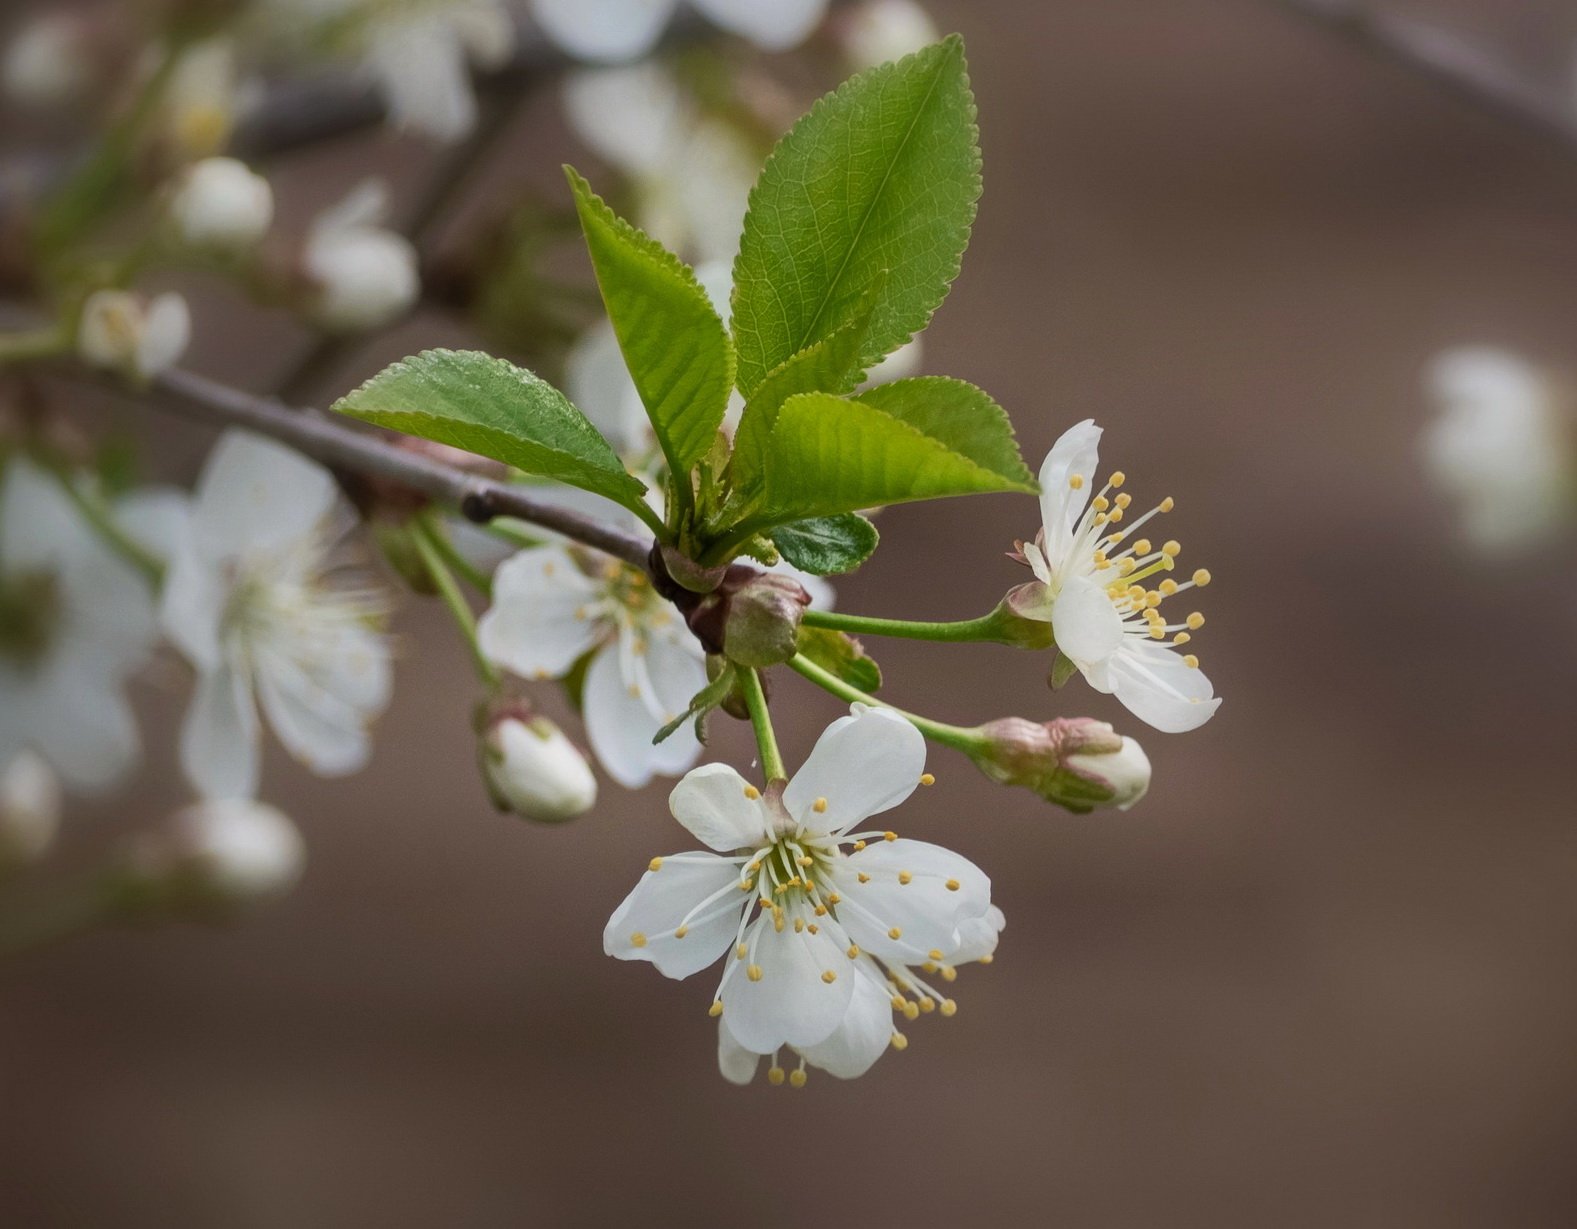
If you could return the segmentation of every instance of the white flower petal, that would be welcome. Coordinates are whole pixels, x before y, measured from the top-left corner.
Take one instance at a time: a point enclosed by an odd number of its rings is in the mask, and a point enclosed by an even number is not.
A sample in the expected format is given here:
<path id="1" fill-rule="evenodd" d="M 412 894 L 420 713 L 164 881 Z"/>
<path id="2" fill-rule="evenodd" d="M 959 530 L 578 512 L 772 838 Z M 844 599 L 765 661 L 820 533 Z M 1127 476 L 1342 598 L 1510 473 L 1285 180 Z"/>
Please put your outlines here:
<path id="1" fill-rule="evenodd" d="M 745 38 L 764 51 L 777 52 L 789 50 L 802 44 L 822 21 L 828 6 L 828 0 L 692 0 L 694 6 L 719 26 Z"/>
<path id="2" fill-rule="evenodd" d="M 462 139 L 476 124 L 477 108 L 465 52 L 450 23 L 437 13 L 428 18 L 389 22 L 374 38 L 368 50 L 367 63 L 386 103 L 391 123 L 443 143 Z"/>
<path id="3" fill-rule="evenodd" d="M 917 788 L 925 760 L 924 738 L 910 723 L 888 710 L 856 706 L 853 715 L 836 720 L 823 734 L 784 792 L 784 804 L 789 814 L 813 832 L 839 831 L 900 804 Z M 814 809 L 819 798 L 827 800 L 824 811 Z"/>
<path id="4" fill-rule="evenodd" d="M 529 11 L 551 41 L 568 53 L 582 59 L 612 63 L 638 59 L 653 49 L 677 6 L 677 0 L 531 0 Z"/>
<path id="5" fill-rule="evenodd" d="M 1005 927 L 1005 916 L 999 908 L 991 906 L 984 915 L 974 918 L 967 918 L 959 921 L 959 943 L 947 956 L 947 962 L 955 965 L 976 961 L 993 954 L 998 944 L 1001 932 Z"/>
<path id="6" fill-rule="evenodd" d="M 227 799 L 252 797 L 256 792 L 260 775 L 259 750 L 259 722 L 247 675 L 223 665 L 201 674 L 180 735 L 180 757 L 183 771 L 195 789 L 205 797 Z"/>
<path id="7" fill-rule="evenodd" d="M 977 866 L 957 853 L 927 842 L 899 838 L 893 841 L 873 841 L 834 866 L 833 877 L 842 900 L 838 907 L 838 917 L 856 944 L 873 955 L 912 964 L 933 958 L 932 951 L 942 951 L 944 960 L 959 946 L 959 921 L 984 915 L 990 906 L 990 880 Z"/>
<path id="8" fill-rule="evenodd" d="M 1112 693 L 1136 716 L 1162 732 L 1179 733 L 1196 729 L 1210 719 L 1220 704 L 1208 679 L 1200 669 L 1188 667 L 1177 652 L 1130 635 L 1122 651 L 1113 656 L 1110 663 Z"/>
<path id="9" fill-rule="evenodd" d="M 313 676 L 298 662 L 279 652 L 260 653 L 254 667 L 257 697 L 277 737 L 293 757 L 321 776 L 340 776 L 353 773 L 365 765 L 371 749 L 366 716 L 358 708 L 330 690 L 323 678 Z"/>
<path id="10" fill-rule="evenodd" d="M 65 663 L 50 681 L 47 700 L 33 711 L 32 741 L 71 789 L 92 794 L 108 790 L 123 780 L 140 759 L 140 742 L 135 718 L 124 696 L 104 679 L 75 663 Z"/>
<path id="11" fill-rule="evenodd" d="M 221 659 L 220 632 L 224 613 L 231 591 L 220 570 L 199 559 L 191 547 L 178 552 L 171 560 L 165 575 L 159 611 L 159 623 L 171 643 L 201 672 L 218 668 Z"/>
<path id="12" fill-rule="evenodd" d="M 153 299 L 147 309 L 143 330 L 136 347 L 134 364 L 138 374 L 144 378 L 152 378 L 175 364 L 185 352 L 190 342 L 192 329 L 190 312 L 184 297 L 174 293 L 165 293 Z"/>
<path id="13" fill-rule="evenodd" d="M 665 977 L 684 979 L 716 962 L 733 945 L 742 909 L 754 898 L 739 889 L 739 865 L 714 855 L 695 852 L 660 858 L 657 870 L 649 869 L 611 917 L 604 931 L 604 952 L 622 960 L 650 960 Z M 682 937 L 677 933 L 682 925 L 686 928 Z"/>
<path id="14" fill-rule="evenodd" d="M 23 456 L 14 456 L 6 467 L 0 492 L 0 568 L 12 575 L 22 571 L 45 570 L 54 573 L 79 562 L 96 563 L 102 555 L 88 525 L 52 476 Z"/>
<path id="15" fill-rule="evenodd" d="M 652 741 L 667 719 L 655 716 L 645 694 L 625 679 L 617 644 L 609 644 L 597 653 L 588 669 L 584 695 L 584 716 L 587 738 L 600 764 L 616 782 L 630 789 L 643 787 L 656 775 L 677 775 L 690 766 L 699 754 L 700 746 L 688 722 L 659 745 Z M 690 695 L 705 685 L 704 664 L 696 663 L 699 679 Z M 669 714 L 678 715 L 689 698 L 687 694 Z"/>
<path id="16" fill-rule="evenodd" d="M 809 924 L 817 919 L 805 908 L 801 916 L 808 924 L 798 932 L 793 924 L 796 912 L 786 909 L 782 931 L 777 929 L 770 914 L 760 914 L 746 935 L 748 959 L 735 962 L 722 993 L 723 1011 L 732 1033 L 744 1048 L 765 1055 L 785 1045 L 811 1046 L 827 1039 L 844 1017 L 853 993 L 856 970 L 828 927 L 817 927 L 813 934 Z M 752 965 L 761 969 L 761 978 L 752 981 L 747 972 Z"/>
<path id="17" fill-rule="evenodd" d="M 526 679 L 561 676 L 605 634 L 605 628 L 593 606 L 603 594 L 600 585 L 582 573 L 569 553 L 556 545 L 524 549 L 502 565 L 495 575 L 493 604 L 478 622 L 479 644 L 489 660 Z"/>
<path id="18" fill-rule="evenodd" d="M 729 1030 L 725 1019 L 720 1017 L 718 1035 L 718 1057 L 720 1073 L 730 1082 L 740 1086 L 748 1085 L 756 1074 L 761 1056 L 747 1050 L 738 1043 Z"/>
<path id="19" fill-rule="evenodd" d="M 339 496 L 333 477 L 325 467 L 267 438 L 233 429 L 224 434 L 207 459 L 198 485 L 192 512 L 193 540 L 204 557 L 217 560 L 237 553 L 280 551 L 315 533 L 334 508 Z"/>
<path id="20" fill-rule="evenodd" d="M 856 1078 L 868 1071 L 889 1047 L 893 1033 L 891 991 L 868 968 L 868 962 L 861 961 L 848 970 L 854 978 L 854 990 L 845 1016 L 833 1033 L 823 1042 L 800 1048 L 801 1055 L 812 1065 L 840 1079 Z"/>
<path id="21" fill-rule="evenodd" d="M 1098 462 L 1098 448 L 1102 432 L 1092 419 L 1086 419 L 1070 428 L 1057 440 L 1043 462 L 1039 475 L 1042 522 L 1045 529 L 1048 555 L 1054 567 L 1060 568 L 1071 533 L 1078 523 L 1093 492 Z M 1069 483 L 1076 474 L 1083 481 L 1076 490 Z"/>
<path id="22" fill-rule="evenodd" d="M 565 115 L 573 130 L 595 153 L 629 175 L 648 176 L 660 173 L 683 139 L 683 123 L 686 113 L 684 98 L 672 73 L 661 65 L 650 61 L 621 67 L 578 70 L 567 75 L 563 87 Z"/>
<path id="23" fill-rule="evenodd" d="M 1096 582 L 1078 577 L 1066 581 L 1053 604 L 1051 622 L 1057 648 L 1084 670 L 1111 657 L 1126 640 L 1122 618 L 1117 611 L 1107 590 Z"/>
<path id="24" fill-rule="evenodd" d="M 758 791 L 730 766 L 711 762 L 691 770 L 671 792 L 669 803 L 674 818 L 709 848 L 722 852 L 756 847 L 769 839 L 767 815 Z"/>

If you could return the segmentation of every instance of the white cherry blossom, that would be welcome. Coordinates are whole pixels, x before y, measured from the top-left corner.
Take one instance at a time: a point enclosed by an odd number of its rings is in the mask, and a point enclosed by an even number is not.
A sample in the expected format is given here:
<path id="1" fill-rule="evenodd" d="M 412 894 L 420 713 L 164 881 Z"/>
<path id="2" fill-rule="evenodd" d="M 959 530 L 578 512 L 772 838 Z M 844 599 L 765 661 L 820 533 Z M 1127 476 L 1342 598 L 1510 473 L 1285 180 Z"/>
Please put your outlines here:
<path id="1" fill-rule="evenodd" d="M 7 464 L 0 489 L 0 765 L 12 765 L 28 748 L 38 753 L 72 790 L 100 792 L 119 783 L 140 759 L 140 745 L 135 718 L 123 692 L 126 680 L 148 660 L 157 639 L 154 595 L 149 580 L 107 545 L 52 476 L 27 459 L 17 456 Z M 181 531 L 185 501 L 174 491 L 149 490 L 118 501 L 108 510 L 120 531 L 150 553 L 158 556 Z"/>
<path id="2" fill-rule="evenodd" d="M 1515 354 L 1487 347 L 1471 347 L 1449 351 L 1435 358 L 1426 371 L 1426 384 L 1439 412 L 1423 433 L 1423 456 L 1428 476 L 1455 507 L 1463 536 L 1472 546 L 1487 553 L 1511 553 L 1540 544 L 1577 516 L 1577 446 L 1570 421 L 1563 418 L 1556 383 Z"/>
<path id="3" fill-rule="evenodd" d="M 630 789 L 642 787 L 655 775 L 679 775 L 694 763 L 700 748 L 688 722 L 660 744 L 653 745 L 654 734 L 688 707 L 690 699 L 707 684 L 703 651 L 673 607 L 656 593 L 643 572 L 617 561 L 591 557 L 581 550 L 556 544 L 524 549 L 503 564 L 495 575 L 493 604 L 478 623 L 481 651 L 496 664 L 525 679 L 563 678 L 584 655 L 592 654 L 585 676 L 583 709 L 587 738 L 599 762 L 614 780 Z"/>
<path id="4" fill-rule="evenodd" d="M 1171 578 L 1181 547 L 1173 540 L 1154 548 L 1149 538 L 1133 536 L 1153 518 L 1172 510 L 1170 497 L 1125 525 L 1130 502 L 1123 472 L 1115 472 L 1093 496 L 1101 429 L 1087 419 L 1064 432 L 1046 458 L 1039 474 L 1043 528 L 1032 543 L 1020 543 L 1020 556 L 1033 570 L 1036 580 L 1015 590 L 1009 599 L 1019 614 L 1051 623 L 1058 648 L 1096 690 L 1113 695 L 1140 719 L 1167 733 L 1195 729 L 1210 718 L 1220 703 L 1194 655 L 1181 651 L 1205 620 L 1197 611 L 1170 623 L 1159 607 L 1184 591 L 1210 583 L 1210 574 L 1201 568 L 1181 583 Z M 1160 580 L 1148 590 L 1142 582 L 1155 577 Z"/>
<path id="5" fill-rule="evenodd" d="M 637 60 L 653 50 L 680 6 L 680 0 L 531 0 L 530 11 L 546 35 L 566 52 L 581 59 L 604 62 Z M 803 42 L 822 21 L 829 0 L 689 0 L 692 6 L 714 24 L 751 42 L 764 51 L 787 51 Z"/>
<path id="6" fill-rule="evenodd" d="M 360 331 L 381 327 L 412 308 L 420 293 L 419 257 L 409 239 L 383 226 L 389 207 L 387 187 L 379 181 L 369 179 L 356 187 L 342 201 L 320 214 L 310 228 L 302 252 L 302 269 L 316 289 L 310 308 L 323 327 L 341 331 Z"/>
<path id="7" fill-rule="evenodd" d="M 184 297 L 172 292 L 150 298 L 134 292 L 117 290 L 99 290 L 90 295 L 84 304 L 76 338 L 78 356 L 87 364 L 143 380 L 152 379 L 179 361 L 190 343 L 192 319 Z"/>
<path id="8" fill-rule="evenodd" d="M 929 1010 L 952 1016 L 956 1004 L 921 974 L 952 982 L 959 963 L 990 960 L 1004 918 L 990 903 L 990 881 L 972 862 L 942 847 L 881 832 L 855 831 L 865 820 L 901 804 L 924 780 L 925 741 L 912 725 L 889 711 L 856 705 L 850 715 L 831 724 L 793 780 L 770 782 L 763 792 L 725 764 L 707 764 L 690 772 L 671 793 L 671 813 L 709 850 L 658 857 L 610 919 L 604 934 L 605 952 L 620 959 L 650 961 L 667 977 L 684 979 L 723 959 L 726 965 L 710 1011 L 719 1021 L 719 1067 L 729 1080 L 748 1083 L 761 1056 L 773 1055 L 772 1081 L 784 1080 L 777 1052 L 790 1047 L 802 1060 L 790 1082 L 802 1084 L 807 1063 L 845 1079 L 863 1074 L 889 1046 L 907 1045 L 892 1022 L 895 1009 L 910 1020 Z"/>
<path id="9" fill-rule="evenodd" d="M 165 633 L 198 672 L 197 688 L 180 739 L 181 766 L 205 798 L 237 799 L 255 794 L 260 771 L 261 710 L 289 753 L 325 777 L 347 774 L 362 768 L 370 753 L 369 724 L 387 705 L 391 689 L 389 649 L 379 629 L 383 600 L 373 588 L 336 583 L 334 554 L 352 520 L 327 469 L 272 441 L 237 430 L 223 435 L 199 477 L 190 528 L 170 564 L 160 615 Z"/>
<path id="10" fill-rule="evenodd" d="M 212 156 L 190 166 L 181 174 L 170 199 L 170 217 L 181 240 L 195 247 L 225 252 L 242 251 L 257 244 L 268 231 L 274 216 L 274 194 L 267 180 L 236 159 Z"/>

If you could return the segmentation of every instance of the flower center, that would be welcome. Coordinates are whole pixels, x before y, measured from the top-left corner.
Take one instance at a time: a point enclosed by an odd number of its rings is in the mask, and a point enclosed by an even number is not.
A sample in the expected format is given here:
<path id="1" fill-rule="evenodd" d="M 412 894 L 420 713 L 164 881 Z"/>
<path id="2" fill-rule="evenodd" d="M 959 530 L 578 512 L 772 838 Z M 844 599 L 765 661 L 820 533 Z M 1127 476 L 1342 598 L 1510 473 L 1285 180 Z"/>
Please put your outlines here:
<path id="1" fill-rule="evenodd" d="M 1191 633 L 1204 626 L 1204 614 L 1195 611 L 1172 623 L 1160 609 L 1165 601 L 1185 591 L 1210 584 L 1211 574 L 1201 567 L 1182 583 L 1171 577 L 1182 549 L 1180 542 L 1168 539 L 1157 548 L 1149 538 L 1132 536 L 1154 517 L 1171 512 L 1176 502 L 1169 496 L 1127 525 L 1123 523 L 1133 500 L 1125 490 L 1126 474 L 1116 470 L 1087 506 L 1074 532 L 1073 560 L 1088 560 L 1089 572 L 1105 589 L 1128 634 L 1142 635 L 1152 640 L 1182 646 L 1191 642 Z M 1070 489 L 1080 490 L 1086 482 L 1084 475 L 1074 474 L 1069 479 Z M 1191 667 L 1198 667 L 1198 658 L 1189 653 L 1182 660 Z M 1148 588 L 1144 582 L 1161 577 Z"/>
<path id="2" fill-rule="evenodd" d="M 30 667 L 45 657 L 62 613 L 57 578 L 48 571 L 30 571 L 0 579 L 0 659 L 18 667 Z"/>

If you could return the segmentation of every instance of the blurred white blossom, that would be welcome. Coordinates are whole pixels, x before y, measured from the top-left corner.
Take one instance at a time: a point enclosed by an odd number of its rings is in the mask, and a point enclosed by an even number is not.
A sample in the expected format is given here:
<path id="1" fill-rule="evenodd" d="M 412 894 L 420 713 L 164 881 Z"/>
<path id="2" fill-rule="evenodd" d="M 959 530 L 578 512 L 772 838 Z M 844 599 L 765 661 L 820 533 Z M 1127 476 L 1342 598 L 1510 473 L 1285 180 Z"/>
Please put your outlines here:
<path id="1" fill-rule="evenodd" d="M 1508 553 L 1540 544 L 1577 513 L 1577 451 L 1559 387 L 1544 373 L 1512 353 L 1484 346 L 1450 350 L 1434 359 L 1425 372 L 1426 387 L 1438 411 L 1423 433 L 1422 454 L 1428 476 L 1454 506 L 1465 539 L 1485 553 Z"/>
<path id="2" fill-rule="evenodd" d="M 0 868 L 33 862 L 42 857 L 53 843 L 59 826 L 62 802 L 60 779 L 42 756 L 29 749 L 14 754 L 8 763 L 0 766 Z"/>
<path id="3" fill-rule="evenodd" d="M 925 740 L 911 724 L 889 711 L 858 706 L 827 729 L 793 780 L 754 787 L 729 766 L 709 763 L 688 773 L 670 795 L 672 815 L 711 851 L 659 856 L 606 924 L 604 950 L 619 959 L 651 961 L 667 977 L 684 979 L 723 959 L 725 964 L 710 1013 L 719 1019 L 719 1063 L 724 1076 L 737 1084 L 750 1081 L 762 1056 L 773 1055 L 772 1082 L 784 1079 L 776 1054 L 788 1046 L 803 1060 L 790 1082 L 803 1084 L 806 1063 L 845 1079 L 863 1074 L 889 1047 L 907 1044 L 892 1024 L 895 1009 L 911 1020 L 928 1009 L 952 1015 L 955 1005 L 915 971 L 952 981 L 958 964 L 990 958 L 1004 919 L 991 903 L 990 880 L 972 862 L 942 847 L 884 832 L 855 832 L 859 824 L 902 803 L 922 782 Z"/>
<path id="4" fill-rule="evenodd" d="M 184 297 L 172 292 L 151 298 L 132 291 L 103 290 L 93 293 L 84 304 L 77 332 L 77 353 L 89 365 L 146 380 L 156 376 L 180 360 L 191 340 L 191 316 Z"/>
<path id="5" fill-rule="evenodd" d="M 191 165 L 181 173 L 174 187 L 169 206 L 171 219 L 181 240 L 189 246 L 223 252 L 245 251 L 265 237 L 274 217 L 274 196 L 269 182 L 238 160 L 217 155 Z"/>
<path id="6" fill-rule="evenodd" d="M 540 716 L 504 712 L 492 718 L 484 735 L 483 762 L 490 791 L 501 806 L 525 818 L 552 823 L 566 821 L 588 811 L 597 799 L 597 784 L 585 757 L 554 723 Z"/>
<path id="7" fill-rule="evenodd" d="M 857 71 L 908 56 L 940 40 L 940 31 L 927 11 L 914 0 L 865 0 L 836 16 L 834 28 L 850 69 Z"/>
<path id="8" fill-rule="evenodd" d="M 1154 549 L 1148 537 L 1127 541 L 1154 517 L 1172 509 L 1170 498 L 1124 525 L 1130 503 L 1122 472 L 1114 472 L 1099 492 L 1094 489 L 1101 429 L 1087 419 L 1063 433 L 1046 458 L 1039 475 L 1043 526 L 1033 542 L 1020 544 L 1021 557 L 1033 570 L 1036 580 L 1015 590 L 1010 600 L 1019 615 L 1051 623 L 1058 649 L 1096 690 L 1116 696 L 1136 717 L 1165 732 L 1183 732 L 1202 726 L 1221 704 L 1193 654 L 1179 652 L 1205 620 L 1202 614 L 1194 613 L 1171 625 L 1158 609 L 1165 600 L 1210 581 L 1203 568 L 1181 583 L 1169 578 L 1181 548 L 1174 540 Z M 1165 577 L 1149 590 L 1140 583 L 1156 574 Z"/>
<path id="9" fill-rule="evenodd" d="M 548 37 L 569 54 L 585 60 L 614 63 L 639 59 L 653 50 L 680 6 L 680 0 L 531 0 L 530 11 Z M 689 0 L 690 5 L 719 27 L 745 38 L 764 51 L 786 51 L 802 43 L 820 24 L 830 0 Z"/>
<path id="10" fill-rule="evenodd" d="M 44 12 L 17 29 L 7 44 L 0 62 L 0 87 L 9 98 L 22 105 L 41 108 L 60 106 L 79 98 L 93 83 L 94 67 L 86 25 L 80 14 L 68 11 Z"/>
<path id="11" fill-rule="evenodd" d="M 128 859 L 131 872 L 144 891 L 151 889 L 179 904 L 240 906 L 285 893 L 301 878 L 307 851 L 299 832 L 289 818 L 274 807 L 248 799 L 205 800 L 182 809 L 164 824 L 136 836 Z"/>
<path id="12" fill-rule="evenodd" d="M 701 748 L 687 722 L 661 744 L 652 743 L 656 733 L 686 709 L 690 699 L 707 684 L 703 650 L 670 604 L 657 594 L 642 571 L 613 560 L 591 559 L 570 548 L 554 545 L 523 550 L 501 566 L 495 577 L 493 604 L 479 622 L 479 642 L 486 657 L 523 679 L 563 678 L 584 655 L 592 654 L 584 679 L 583 708 L 587 739 L 599 762 L 613 779 L 627 788 L 641 788 L 655 775 L 677 775 L 693 764 Z"/>
<path id="13" fill-rule="evenodd" d="M 157 640 L 154 597 L 149 581 L 100 537 L 55 478 L 25 458 L 15 457 L 7 464 L 0 489 L 0 765 L 9 765 L 26 749 L 36 750 L 72 789 L 97 792 L 117 784 L 137 763 L 141 751 L 135 719 L 122 690 L 126 681 L 147 660 Z M 183 532 L 185 500 L 173 491 L 151 490 L 124 498 L 105 511 L 121 532 L 157 556 Z"/>
<path id="14" fill-rule="evenodd" d="M 156 130 L 180 160 L 196 159 L 219 153 L 226 146 L 239 118 L 257 95 L 256 84 L 242 77 L 236 43 L 228 37 L 214 37 L 190 45 L 173 54 L 178 56 L 161 97 Z M 147 71 L 153 72 L 151 61 Z"/>
<path id="15" fill-rule="evenodd" d="M 206 463 L 194 497 L 191 525 L 171 563 L 159 616 L 166 634 L 198 672 L 197 688 L 180 736 L 182 769 L 199 792 L 209 798 L 241 798 L 256 793 L 260 767 L 259 704 L 278 738 L 294 757 L 322 776 L 344 775 L 362 768 L 371 751 L 369 725 L 390 701 L 390 650 L 380 631 L 383 597 L 374 589 L 335 583 L 333 554 L 353 519 L 327 469 L 270 440 L 239 431 L 226 432 Z"/>
<path id="16" fill-rule="evenodd" d="M 379 181 L 366 181 L 350 192 L 341 202 L 320 214 L 310 228 L 303 251 L 303 269 L 314 288 L 312 314 L 327 328 L 345 331 L 369 330 L 382 326 L 408 311 L 421 294 L 417 251 L 407 239 L 383 226 L 388 210 L 387 188 Z"/>

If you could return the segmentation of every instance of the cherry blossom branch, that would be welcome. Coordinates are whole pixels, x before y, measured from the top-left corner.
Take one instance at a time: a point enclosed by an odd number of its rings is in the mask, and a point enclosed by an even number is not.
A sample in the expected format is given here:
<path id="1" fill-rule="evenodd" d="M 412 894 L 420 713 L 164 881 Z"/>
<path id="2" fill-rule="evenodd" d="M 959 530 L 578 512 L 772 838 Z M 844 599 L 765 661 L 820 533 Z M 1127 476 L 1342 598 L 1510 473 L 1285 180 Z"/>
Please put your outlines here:
<path id="1" fill-rule="evenodd" d="M 481 524 L 502 516 L 535 524 L 643 569 L 648 566 L 652 540 L 536 497 L 520 486 L 489 480 L 401 448 L 391 441 L 349 427 L 315 409 L 291 409 L 277 399 L 253 395 L 189 371 L 174 368 L 153 381 L 154 405 L 211 423 L 243 427 L 271 437 L 329 466 L 389 481 L 458 510 L 467 519 Z"/>
<path id="2" fill-rule="evenodd" d="M 1282 7 L 1316 23 L 1362 49 L 1398 63 L 1453 94 L 1577 151 L 1577 114 L 1570 111 L 1567 99 L 1539 87 L 1478 45 L 1431 24 L 1406 15 L 1381 11 L 1359 0 L 1276 0 Z"/>

